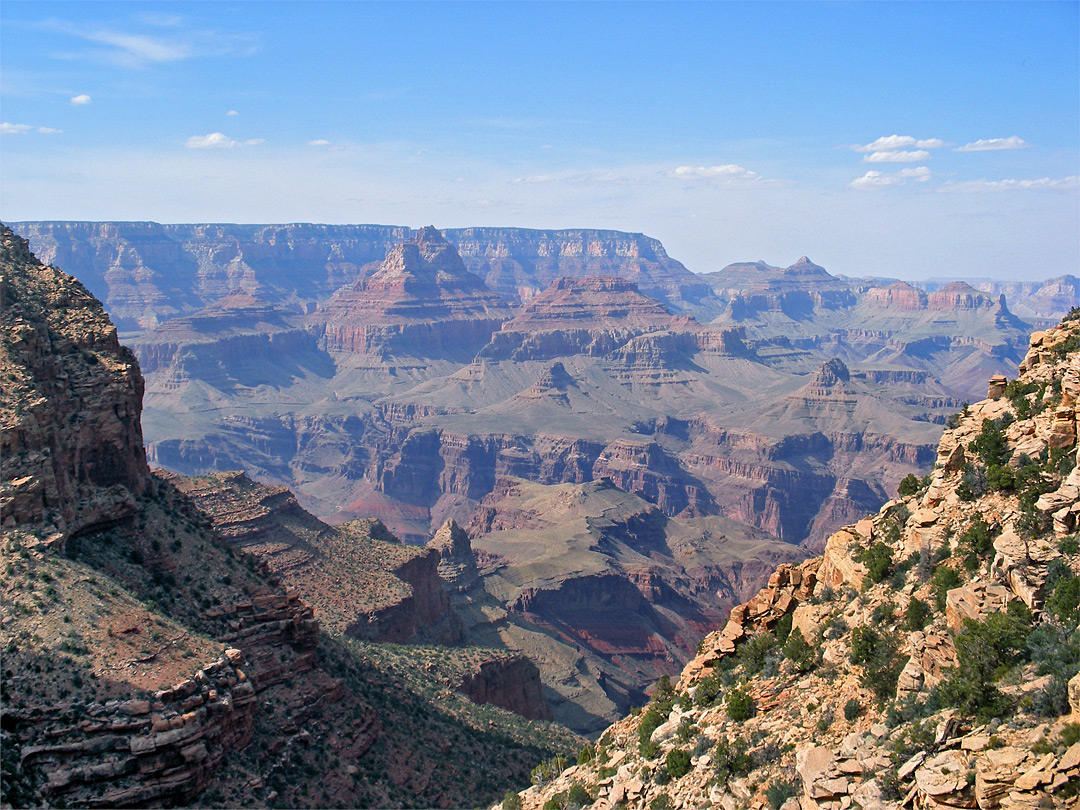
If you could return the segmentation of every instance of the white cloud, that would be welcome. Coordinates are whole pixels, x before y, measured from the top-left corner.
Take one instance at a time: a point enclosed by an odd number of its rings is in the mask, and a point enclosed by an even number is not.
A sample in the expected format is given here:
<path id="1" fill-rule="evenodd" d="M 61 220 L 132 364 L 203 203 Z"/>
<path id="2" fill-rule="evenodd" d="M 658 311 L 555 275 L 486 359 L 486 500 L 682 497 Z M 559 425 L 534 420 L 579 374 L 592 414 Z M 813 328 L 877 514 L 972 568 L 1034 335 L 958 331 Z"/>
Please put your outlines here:
<path id="1" fill-rule="evenodd" d="M 871 143 L 852 147 L 856 152 L 888 152 L 913 147 L 921 149 L 932 149 L 945 147 L 946 142 L 938 138 L 924 139 L 916 139 L 911 135 L 893 135 L 880 137 Z"/>
<path id="2" fill-rule="evenodd" d="M 37 127 L 36 131 L 41 134 L 61 134 L 62 130 L 54 128 L 46 127 Z"/>
<path id="3" fill-rule="evenodd" d="M 724 164 L 709 166 L 680 166 L 669 172 L 668 176 L 679 180 L 690 181 L 704 181 L 718 186 L 729 187 L 746 187 L 755 186 L 770 187 L 784 184 L 783 181 L 764 178 L 756 172 L 736 164 Z"/>
<path id="4" fill-rule="evenodd" d="M 954 150 L 960 152 L 991 151 L 1017 149 L 1026 148 L 1031 146 L 1018 136 L 1011 136 L 1006 138 L 981 139 L 967 144 Z"/>
<path id="5" fill-rule="evenodd" d="M 898 177 L 911 179 L 915 182 L 926 182 L 931 178 L 932 174 L 931 170 L 925 166 L 901 169 L 898 173 Z"/>
<path id="6" fill-rule="evenodd" d="M 544 183 L 552 181 L 553 178 L 548 175 L 530 175 L 532 176 L 514 178 L 511 182 L 513 184 L 538 183 Z"/>
<path id="7" fill-rule="evenodd" d="M 90 104 L 92 100 L 91 96 L 84 94 L 74 96 L 70 100 L 70 104 L 77 106 L 80 106 Z"/>
<path id="8" fill-rule="evenodd" d="M 307 145 L 313 147 L 320 147 L 329 145 L 329 141 L 325 139 L 317 139 L 308 142 Z"/>
<path id="9" fill-rule="evenodd" d="M 863 162 L 915 162 L 929 159 L 930 153 L 925 150 L 906 151 L 902 150 L 890 150 L 886 151 L 876 151 L 863 156 Z"/>
<path id="10" fill-rule="evenodd" d="M 200 136 L 191 136 L 184 142 L 187 149 L 227 149 L 236 147 L 257 145 L 265 143 L 265 139 L 259 138 L 242 141 L 235 140 L 220 132 L 215 132 Z"/>
<path id="11" fill-rule="evenodd" d="M 191 136 L 185 141 L 185 146 L 190 149 L 221 149 L 237 147 L 242 145 L 240 142 L 232 139 L 220 132 L 215 132 L 201 136 Z"/>
<path id="12" fill-rule="evenodd" d="M 1071 190 L 1080 188 L 1080 176 L 1073 175 L 1062 178 L 1010 179 L 995 181 L 983 179 L 956 183 L 947 183 L 940 187 L 939 191 L 972 193 L 1017 190 Z"/>
<path id="13" fill-rule="evenodd" d="M 870 189 L 897 185 L 902 184 L 903 180 L 892 174 L 886 174 L 879 171 L 869 170 L 863 176 L 852 181 L 849 186 L 856 189 Z"/>
<path id="14" fill-rule="evenodd" d="M 234 116 L 232 117 L 239 116 L 239 115 L 238 111 L 234 110 L 230 110 L 225 114 L 228 116 Z"/>

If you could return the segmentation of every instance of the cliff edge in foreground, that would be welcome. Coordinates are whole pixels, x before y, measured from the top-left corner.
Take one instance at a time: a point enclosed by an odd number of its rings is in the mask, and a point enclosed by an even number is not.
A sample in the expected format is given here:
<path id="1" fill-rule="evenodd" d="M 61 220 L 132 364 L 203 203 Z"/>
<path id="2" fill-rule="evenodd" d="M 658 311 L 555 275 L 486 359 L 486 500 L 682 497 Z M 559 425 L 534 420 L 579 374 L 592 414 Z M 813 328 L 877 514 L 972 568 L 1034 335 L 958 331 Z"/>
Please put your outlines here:
<path id="1" fill-rule="evenodd" d="M 936 466 L 925 479 L 905 478 L 899 498 L 884 505 L 878 513 L 831 535 L 823 555 L 798 565 L 781 565 L 754 599 L 733 609 L 725 626 L 708 635 L 675 686 L 663 679 L 646 708 L 609 727 L 596 746 L 583 749 L 575 766 L 561 760 L 546 761 L 532 773 L 533 788 L 506 797 L 501 807 L 552 810 L 577 806 L 643 808 L 721 807 L 784 810 L 877 810 L 887 808 L 1076 808 L 1080 791 L 1080 544 L 1080 472 L 1076 465 L 1077 399 L 1080 395 L 1080 319 L 1074 314 L 1058 327 L 1034 334 L 1018 380 L 991 379 L 989 397 L 953 416 L 940 444 Z"/>

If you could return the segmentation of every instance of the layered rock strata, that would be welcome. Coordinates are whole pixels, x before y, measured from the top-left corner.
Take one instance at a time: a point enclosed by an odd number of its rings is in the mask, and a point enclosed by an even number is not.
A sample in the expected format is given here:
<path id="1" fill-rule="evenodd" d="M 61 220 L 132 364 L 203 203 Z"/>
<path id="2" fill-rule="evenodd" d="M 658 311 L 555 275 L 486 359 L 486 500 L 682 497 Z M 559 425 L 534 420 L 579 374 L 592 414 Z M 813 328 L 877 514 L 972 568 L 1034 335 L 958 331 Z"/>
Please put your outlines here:
<path id="1" fill-rule="evenodd" d="M 770 808 L 891 810 L 901 808 L 1073 808 L 1080 793 L 1080 681 L 1076 619 L 1080 558 L 1071 521 L 1078 450 L 1065 425 L 1076 426 L 1075 381 L 1080 370 L 1080 321 L 1072 320 L 1034 338 L 1021 376 L 990 399 L 971 405 L 945 432 L 933 473 L 910 493 L 829 537 L 823 556 L 797 566 L 781 565 L 754 599 L 732 609 L 726 625 L 708 635 L 676 686 L 661 684 L 647 709 L 611 726 L 601 736 L 591 761 L 565 770 L 550 768 L 520 796 L 525 809 L 587 793 L 596 806 Z M 1010 481 L 978 479 L 1006 468 L 1037 482 L 1036 498 Z M 1036 649 L 1043 638 L 1056 639 L 1047 649 Z"/>

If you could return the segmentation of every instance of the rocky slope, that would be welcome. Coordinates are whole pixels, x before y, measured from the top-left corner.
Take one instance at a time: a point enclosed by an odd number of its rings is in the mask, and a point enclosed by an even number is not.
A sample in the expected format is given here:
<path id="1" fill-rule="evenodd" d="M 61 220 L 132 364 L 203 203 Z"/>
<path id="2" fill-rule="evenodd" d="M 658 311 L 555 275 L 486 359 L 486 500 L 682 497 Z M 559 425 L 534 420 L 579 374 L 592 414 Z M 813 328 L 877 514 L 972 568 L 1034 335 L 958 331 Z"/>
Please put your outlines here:
<path id="1" fill-rule="evenodd" d="M 268 569 L 289 555 L 237 553 L 168 477 L 151 476 L 141 450 L 139 412 L 142 376 L 97 302 L 73 279 L 36 261 L 22 241 L 3 227 L 2 275 L 4 402 L 3 499 L 3 599 L 0 603 L 0 642 L 4 650 L 0 760 L 4 806 L 343 806 L 456 806 L 480 801 L 514 773 L 523 774 L 541 750 L 565 749 L 571 735 L 554 727 L 539 728 L 500 708 L 472 704 L 502 694 L 513 709 L 532 696 L 499 682 L 499 672 L 521 673 L 522 663 L 504 653 L 439 651 L 430 664 L 430 683 L 396 676 L 396 659 L 375 645 L 321 633 L 311 607 Z M 312 522 L 290 508 L 283 493 L 269 493 L 248 518 L 225 523 L 238 539 L 259 533 L 275 505 L 294 518 L 298 532 Z"/>
<path id="2" fill-rule="evenodd" d="M 905 481 L 900 498 L 829 538 L 823 556 L 777 569 L 759 594 L 731 611 L 726 623 L 707 636 L 675 685 L 662 680 L 647 707 L 606 729 L 595 748 L 584 748 L 575 767 L 556 759 L 533 771 L 533 788 L 505 797 L 502 808 L 626 807 L 823 808 L 1075 808 L 1080 789 L 1080 470 L 1077 466 L 1077 399 L 1080 395 L 1080 319 L 1032 336 L 1018 379 L 992 378 L 988 399 L 966 408 L 949 423 L 930 475 Z"/>

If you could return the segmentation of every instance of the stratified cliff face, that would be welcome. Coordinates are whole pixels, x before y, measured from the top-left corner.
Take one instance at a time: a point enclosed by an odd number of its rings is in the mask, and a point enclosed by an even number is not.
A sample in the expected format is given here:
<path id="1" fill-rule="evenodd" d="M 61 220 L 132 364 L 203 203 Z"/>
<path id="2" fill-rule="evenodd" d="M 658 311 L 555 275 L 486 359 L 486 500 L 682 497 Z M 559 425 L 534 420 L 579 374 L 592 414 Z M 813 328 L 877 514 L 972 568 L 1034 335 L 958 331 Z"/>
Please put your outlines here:
<path id="1" fill-rule="evenodd" d="M 3 486 L 0 517 L 6 530 L 18 524 L 42 525 L 43 531 L 62 540 L 88 527 L 134 513 L 135 499 L 146 490 L 149 478 L 139 418 L 144 383 L 133 354 L 121 345 L 101 306 L 78 281 L 39 263 L 23 240 L 0 225 L 0 327 L 5 335 L 0 367 L 4 379 L 0 399 L 3 416 L 1 458 Z"/>
<path id="2" fill-rule="evenodd" d="M 151 328 L 169 318 L 190 314 L 239 289 L 274 303 L 326 301 L 333 292 L 373 273 L 395 245 L 415 235 L 409 227 L 370 225 L 243 225 L 221 224 L 164 225 L 150 222 L 16 222 L 13 229 L 28 240 L 43 261 L 67 268 L 102 299 L 122 329 Z M 486 281 L 489 287 L 512 301 L 527 299 L 559 277 L 613 274 L 635 281 L 647 292 L 682 310 L 704 317 L 718 312 L 710 288 L 668 255 L 658 241 L 639 234 L 576 229 L 545 231 L 511 228 L 471 228 L 444 231 L 447 239 L 458 247 L 468 269 Z"/>
<path id="3" fill-rule="evenodd" d="M 976 289 L 995 297 L 1003 295 L 1008 299 L 1010 309 L 1018 315 L 1040 325 L 1054 325 L 1074 307 L 1080 306 L 1080 280 L 1074 275 L 1064 275 L 1040 281 L 1023 282 L 982 279 L 971 279 L 966 282 Z M 946 285 L 939 282 L 925 282 L 919 285 L 928 290 L 939 289 Z M 1043 324 L 1047 319 L 1051 322 Z"/>
<path id="4" fill-rule="evenodd" d="M 1080 396 L 1080 319 L 1032 336 L 1017 379 L 991 378 L 988 397 L 956 414 L 938 447 L 936 466 L 924 480 L 909 479 L 902 497 L 829 537 L 823 555 L 798 564 L 781 564 L 754 598 L 731 609 L 726 622 L 709 633 L 675 685 L 661 681 L 646 709 L 615 723 L 602 734 L 590 761 L 567 769 L 565 762 L 546 762 L 520 797 L 526 810 L 570 800 L 630 808 L 685 807 L 894 810 L 906 807 L 1030 810 L 1076 808 L 1080 787 L 1080 477 L 1077 446 L 1077 401 Z M 835 385 L 845 375 L 835 368 L 823 369 L 817 382 Z"/>
<path id="5" fill-rule="evenodd" d="M 508 316 L 504 301 L 486 289 L 482 280 L 467 271 L 458 254 L 436 229 L 429 227 L 418 232 L 413 240 L 396 245 L 374 274 L 337 293 L 325 308 L 324 344 L 329 351 L 430 356 L 446 353 L 470 358 Z"/>
<path id="6" fill-rule="evenodd" d="M 68 269 L 102 299 L 121 329 L 151 328 L 166 319 L 194 312 L 238 290 L 269 300 L 316 301 L 361 277 L 364 266 L 382 261 L 390 247 L 411 234 L 410 228 L 372 225 L 341 226 L 305 224 L 279 225 L 242 225 L 220 224 L 167 225 L 150 222 L 38 222 L 14 224 L 15 231 L 27 238 L 42 261 Z"/>
<path id="7" fill-rule="evenodd" d="M 541 731 L 495 708 L 481 718 L 465 696 L 440 695 L 437 707 L 423 684 L 388 678 L 380 662 L 365 663 L 356 642 L 326 638 L 297 589 L 280 587 L 287 572 L 315 568 L 304 557 L 317 548 L 321 527 L 281 490 L 219 500 L 232 544 L 214 532 L 210 522 L 167 476 L 151 476 L 138 449 L 141 378 L 132 356 L 116 344 L 116 334 L 97 301 L 62 271 L 38 263 L 12 233 L 3 228 L 3 350 L 0 355 L 5 381 L 0 419 L 4 427 L 2 559 L 6 597 L 0 602 L 0 645 L 4 650 L 0 731 L 1 805 L 118 807 L 211 804 L 230 806 L 460 806 L 494 799 L 493 783 L 526 775 L 539 749 L 566 750 L 570 735 L 555 728 Z M 429 621 L 447 602 L 434 550 L 407 550 L 396 583 L 412 592 L 420 623 Z M 373 534 L 371 522 L 330 532 L 343 545 Z M 271 530 L 283 523 L 298 530 L 290 546 Z M 235 555 L 245 544 L 262 545 L 263 557 Z M 498 663 L 485 692 L 498 694 Z M 405 761 L 417 779 L 400 779 Z M 419 558 L 422 571 L 403 570 Z M 543 698 L 531 708 L 544 717 Z M 429 778 L 438 769 L 444 781 Z"/>
<path id="8" fill-rule="evenodd" d="M 615 275 L 636 283 L 643 292 L 689 314 L 704 316 L 717 312 L 717 304 L 709 286 L 678 262 L 669 257 L 660 242 L 640 234 L 631 234 L 614 231 L 580 230 L 543 231 L 513 228 L 470 228 L 446 231 L 447 238 L 455 244 L 470 269 L 484 277 L 490 287 L 512 299 L 525 300 L 547 288 L 560 277 L 578 278 Z"/>

